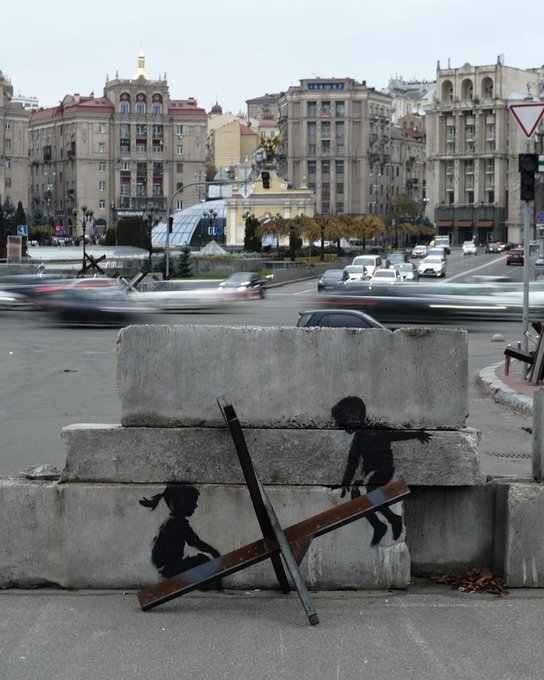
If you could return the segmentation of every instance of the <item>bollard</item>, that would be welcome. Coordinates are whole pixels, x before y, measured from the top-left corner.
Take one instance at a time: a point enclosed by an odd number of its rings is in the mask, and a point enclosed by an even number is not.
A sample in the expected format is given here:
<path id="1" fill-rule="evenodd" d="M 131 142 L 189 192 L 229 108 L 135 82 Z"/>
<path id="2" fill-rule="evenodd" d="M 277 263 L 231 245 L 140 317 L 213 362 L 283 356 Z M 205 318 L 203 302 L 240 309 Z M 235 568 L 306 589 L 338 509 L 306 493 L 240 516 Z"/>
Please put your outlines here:
<path id="1" fill-rule="evenodd" d="M 532 468 L 533 478 L 538 482 L 544 482 L 544 426 L 543 422 L 544 408 L 544 388 L 540 388 L 534 391 L 533 400 L 533 418 L 532 441 Z"/>

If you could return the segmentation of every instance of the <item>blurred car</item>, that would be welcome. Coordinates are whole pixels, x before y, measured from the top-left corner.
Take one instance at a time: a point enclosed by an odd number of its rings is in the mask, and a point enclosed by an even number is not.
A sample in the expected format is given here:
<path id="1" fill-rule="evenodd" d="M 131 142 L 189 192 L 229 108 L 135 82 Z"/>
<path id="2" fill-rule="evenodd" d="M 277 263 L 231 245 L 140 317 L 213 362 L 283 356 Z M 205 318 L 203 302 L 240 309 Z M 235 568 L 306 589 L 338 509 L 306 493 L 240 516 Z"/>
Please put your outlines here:
<path id="1" fill-rule="evenodd" d="M 446 273 L 446 264 L 443 258 L 438 255 L 431 255 L 424 258 L 418 266 L 418 272 L 419 276 L 426 276 L 445 277 Z"/>
<path id="2" fill-rule="evenodd" d="M 344 268 L 343 272 L 343 276 L 344 282 L 348 284 L 354 281 L 362 281 L 370 277 L 366 266 L 360 265 L 349 265 Z"/>
<path id="3" fill-rule="evenodd" d="M 428 246 L 426 245 L 417 245 L 413 248 L 412 253 L 412 257 L 414 258 L 425 257 L 427 254 L 428 250 Z"/>
<path id="4" fill-rule="evenodd" d="M 94 279 L 82 279 L 50 291 L 42 298 L 40 308 L 57 322 L 74 325 L 111 326 L 120 327 L 142 319 L 142 315 L 154 311 L 150 307 L 140 304 L 128 295 L 125 289 L 118 285 L 96 285 L 88 284 Z"/>
<path id="5" fill-rule="evenodd" d="M 497 244 L 500 250 L 500 252 L 511 250 L 513 248 L 517 245 L 511 242 L 497 242 Z"/>
<path id="6" fill-rule="evenodd" d="M 167 280 L 158 282 L 155 288 L 151 290 L 131 292 L 130 296 L 138 302 L 151 306 L 158 311 L 171 312 L 179 311 L 224 309 L 225 303 L 225 297 L 218 292 L 217 284 L 212 281 Z M 232 302 L 237 298 L 233 297 Z"/>
<path id="7" fill-rule="evenodd" d="M 391 267 L 392 266 L 399 263 L 404 263 L 408 262 L 408 258 L 405 252 L 393 252 L 388 255 L 388 261 Z"/>
<path id="8" fill-rule="evenodd" d="M 394 268 L 387 269 L 380 269 L 375 272 L 371 278 L 369 283 L 387 283 L 391 284 L 398 283 L 402 282 L 402 278 L 399 272 Z"/>
<path id="9" fill-rule="evenodd" d="M 343 269 L 331 269 L 325 271 L 319 279 L 317 284 L 317 288 L 318 292 L 325 290 L 331 290 L 342 284 L 344 280 L 343 275 Z"/>
<path id="10" fill-rule="evenodd" d="M 361 255 L 355 257 L 350 265 L 357 266 L 364 266 L 366 270 L 368 277 L 372 276 L 376 270 L 382 267 L 383 263 L 382 259 L 380 255 Z"/>
<path id="11" fill-rule="evenodd" d="M 445 263 L 446 261 L 447 263 L 447 251 L 446 247 L 442 246 L 434 246 L 428 248 L 426 257 L 427 256 L 432 255 L 436 255 L 442 257 Z"/>
<path id="12" fill-rule="evenodd" d="M 485 248 L 485 252 L 488 253 L 497 254 L 501 252 L 501 249 L 499 244 L 494 242 L 488 242 Z"/>
<path id="13" fill-rule="evenodd" d="M 506 265 L 518 264 L 523 265 L 524 263 L 524 252 L 523 248 L 513 248 L 507 251 L 506 260 Z"/>
<path id="14" fill-rule="evenodd" d="M 417 268 L 413 263 L 409 262 L 404 262 L 402 263 L 394 264 L 393 266 L 399 273 L 403 281 L 417 281 L 419 278 L 419 274 Z"/>
<path id="15" fill-rule="evenodd" d="M 258 273 L 252 272 L 237 272 L 232 274 L 224 281 L 219 284 L 219 291 L 224 294 L 232 294 L 241 297 L 260 297 L 262 300 L 266 294 L 266 287 L 274 275 L 269 275 L 263 279 Z"/>
<path id="16" fill-rule="evenodd" d="M 318 310 L 307 310 L 299 313 L 298 327 L 322 327 L 345 328 L 375 328 L 384 329 L 385 327 L 378 321 L 368 314 L 360 311 L 347 309 L 320 309 Z"/>
<path id="17" fill-rule="evenodd" d="M 477 255 L 478 250 L 476 244 L 472 241 L 465 241 L 462 245 L 463 255 Z"/>

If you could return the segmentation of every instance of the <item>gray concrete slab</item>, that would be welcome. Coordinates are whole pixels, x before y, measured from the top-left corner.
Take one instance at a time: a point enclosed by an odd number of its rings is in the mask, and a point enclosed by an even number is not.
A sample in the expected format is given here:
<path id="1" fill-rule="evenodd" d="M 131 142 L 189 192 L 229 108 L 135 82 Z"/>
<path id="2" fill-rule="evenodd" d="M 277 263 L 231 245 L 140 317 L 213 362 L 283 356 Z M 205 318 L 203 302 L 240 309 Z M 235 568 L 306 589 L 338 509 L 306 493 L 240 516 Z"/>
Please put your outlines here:
<path id="1" fill-rule="evenodd" d="M 323 680 L 332 678 L 389 680 L 396 678 L 427 680 L 541 680 L 544 661 L 541 624 L 544 617 L 544 591 L 515 590 L 501 600 L 489 594 L 469 594 L 421 581 L 400 592 L 340 592 L 311 594 L 320 618 L 319 626 L 309 626 L 297 596 L 268 592 L 190 594 L 147 613 L 140 612 L 134 592 L 0 591 L 0 676 L 10 680 L 34 680 L 41 678 L 60 680 L 84 680 L 200 678 L 225 678 L 229 680 Z"/>

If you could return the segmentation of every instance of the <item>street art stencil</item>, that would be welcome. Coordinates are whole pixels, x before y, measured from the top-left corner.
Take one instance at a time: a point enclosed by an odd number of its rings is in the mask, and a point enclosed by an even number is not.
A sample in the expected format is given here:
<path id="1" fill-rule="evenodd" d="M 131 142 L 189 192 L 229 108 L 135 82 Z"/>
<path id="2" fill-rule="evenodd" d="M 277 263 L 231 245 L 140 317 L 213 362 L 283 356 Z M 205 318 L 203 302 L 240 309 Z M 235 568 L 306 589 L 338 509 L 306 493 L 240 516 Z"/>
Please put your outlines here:
<path id="1" fill-rule="evenodd" d="M 189 484 L 168 484 L 163 492 L 155 495 L 148 499 L 144 497 L 138 501 L 143 506 L 155 510 L 162 499 L 170 510 L 170 516 L 160 527 L 157 535 L 154 539 L 151 558 L 153 563 L 163 578 L 168 578 L 208 562 L 212 558 L 220 557 L 220 553 L 213 547 L 202 540 L 195 532 L 189 524 L 188 517 L 193 515 L 197 507 L 199 491 Z M 219 579 L 201 588 L 221 590 L 221 583 Z M 199 552 L 190 556 L 191 548 Z"/>
<path id="2" fill-rule="evenodd" d="M 341 485 L 343 498 L 349 490 L 352 499 L 361 495 L 360 487 L 366 487 L 366 493 L 386 484 L 393 479 L 395 471 L 391 443 L 397 441 L 416 439 L 424 443 L 430 440 L 430 436 L 427 432 L 399 430 L 370 429 L 366 419 L 366 405 L 360 397 L 350 396 L 342 399 L 332 407 L 332 416 L 338 426 L 353 436 L 348 454 L 348 458 Z M 386 507 L 378 511 L 391 527 L 393 540 L 397 540 L 401 534 L 403 526 L 402 517 L 393 512 L 390 507 Z M 372 546 L 378 545 L 386 533 L 388 526 L 375 513 L 365 516 L 373 529 Z M 359 477 L 357 471 L 360 465 Z"/>

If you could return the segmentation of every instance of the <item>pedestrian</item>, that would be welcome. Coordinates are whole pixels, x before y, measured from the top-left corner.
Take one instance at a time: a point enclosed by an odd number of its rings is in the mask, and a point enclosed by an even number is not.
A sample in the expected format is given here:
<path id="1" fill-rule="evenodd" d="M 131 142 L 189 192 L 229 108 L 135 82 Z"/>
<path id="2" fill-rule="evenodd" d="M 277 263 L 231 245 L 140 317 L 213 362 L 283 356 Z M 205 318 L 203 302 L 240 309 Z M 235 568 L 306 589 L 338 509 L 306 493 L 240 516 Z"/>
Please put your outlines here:
<path id="1" fill-rule="evenodd" d="M 391 442 L 416 439 L 423 443 L 429 441 L 431 435 L 422 431 L 394 430 L 370 430 L 366 421 L 366 405 L 360 397 L 350 396 L 339 401 L 332 409 L 332 416 L 338 425 L 353 436 L 341 485 L 343 498 L 349 490 L 352 499 L 361 496 L 360 487 L 365 486 L 367 493 L 385 485 L 393 479 L 395 470 Z M 401 534 L 403 526 L 402 517 L 393 512 L 389 506 L 378 511 L 391 526 L 393 539 L 397 540 Z M 366 516 L 373 529 L 371 545 L 376 546 L 384 536 L 387 530 L 387 525 L 377 517 L 376 511 Z M 355 480 L 359 464 L 361 477 Z"/>

